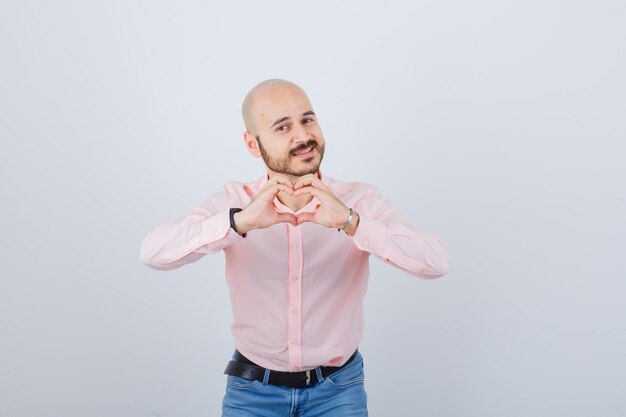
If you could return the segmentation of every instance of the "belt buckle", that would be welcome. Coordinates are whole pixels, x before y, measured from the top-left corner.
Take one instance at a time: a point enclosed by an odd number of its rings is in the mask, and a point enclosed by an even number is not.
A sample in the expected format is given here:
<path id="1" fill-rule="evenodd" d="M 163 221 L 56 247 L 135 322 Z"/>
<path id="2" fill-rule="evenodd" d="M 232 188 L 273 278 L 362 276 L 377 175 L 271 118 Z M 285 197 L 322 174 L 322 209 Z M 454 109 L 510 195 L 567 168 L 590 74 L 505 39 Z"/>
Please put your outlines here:
<path id="1" fill-rule="evenodd" d="M 310 385 L 311 377 L 311 371 L 309 370 L 307 370 L 305 374 L 306 374 L 306 386 Z"/>

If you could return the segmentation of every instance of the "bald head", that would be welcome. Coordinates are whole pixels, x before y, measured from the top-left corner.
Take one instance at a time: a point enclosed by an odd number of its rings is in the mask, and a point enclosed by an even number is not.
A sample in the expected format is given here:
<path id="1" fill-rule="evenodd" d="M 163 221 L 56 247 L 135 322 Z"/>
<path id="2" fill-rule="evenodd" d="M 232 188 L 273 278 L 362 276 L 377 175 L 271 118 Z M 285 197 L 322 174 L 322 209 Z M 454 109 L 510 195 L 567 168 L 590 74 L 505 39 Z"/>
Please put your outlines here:
<path id="1" fill-rule="evenodd" d="M 257 121 L 265 116 L 265 110 L 283 96 L 289 94 L 300 94 L 306 97 L 306 94 L 303 89 L 294 83 L 281 79 L 268 79 L 258 84 L 251 89 L 246 96 L 242 104 L 242 115 L 245 125 L 247 131 L 256 135 L 258 131 Z"/>
<path id="2" fill-rule="evenodd" d="M 323 134 L 308 97 L 302 88 L 291 82 L 280 79 L 270 79 L 257 84 L 246 96 L 242 105 L 242 115 L 247 129 L 242 134 L 246 147 L 252 156 L 262 159 L 269 173 L 280 173 L 294 178 L 317 172 L 323 157 L 325 145 Z"/>

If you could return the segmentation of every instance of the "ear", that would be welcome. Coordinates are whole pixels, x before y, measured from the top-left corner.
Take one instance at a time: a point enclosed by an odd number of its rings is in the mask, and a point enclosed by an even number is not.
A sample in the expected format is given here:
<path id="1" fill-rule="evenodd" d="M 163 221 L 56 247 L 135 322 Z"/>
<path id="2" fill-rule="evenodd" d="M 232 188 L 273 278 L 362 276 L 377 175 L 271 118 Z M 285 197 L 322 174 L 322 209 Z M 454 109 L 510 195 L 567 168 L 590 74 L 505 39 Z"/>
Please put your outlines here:
<path id="1" fill-rule="evenodd" d="M 253 134 L 248 131 L 245 131 L 243 137 L 244 135 L 244 140 L 246 147 L 250 153 L 250 154 L 256 158 L 259 158 L 261 155 L 259 148 L 257 139 L 255 138 Z"/>

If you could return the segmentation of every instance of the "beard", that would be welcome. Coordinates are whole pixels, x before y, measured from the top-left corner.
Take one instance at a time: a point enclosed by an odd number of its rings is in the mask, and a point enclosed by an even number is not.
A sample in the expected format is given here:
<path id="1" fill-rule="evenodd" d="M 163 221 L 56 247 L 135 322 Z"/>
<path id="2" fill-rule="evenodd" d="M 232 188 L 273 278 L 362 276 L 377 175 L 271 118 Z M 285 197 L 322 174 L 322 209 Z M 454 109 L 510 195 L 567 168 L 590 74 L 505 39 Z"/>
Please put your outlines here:
<path id="1" fill-rule="evenodd" d="M 320 147 L 317 141 L 313 139 L 311 139 L 295 148 L 289 151 L 289 155 L 284 158 L 275 158 L 269 155 L 263 147 L 259 136 L 256 136 L 260 152 L 263 159 L 268 168 L 277 173 L 299 177 L 304 175 L 317 173 L 323 157 L 325 148 L 325 143 Z M 319 153 L 320 157 L 318 162 L 314 164 L 308 164 L 315 158 L 315 154 L 309 158 L 302 160 L 308 166 L 298 169 L 292 167 L 292 159 L 297 158 L 291 154 L 295 152 L 309 148 L 312 146 Z"/>

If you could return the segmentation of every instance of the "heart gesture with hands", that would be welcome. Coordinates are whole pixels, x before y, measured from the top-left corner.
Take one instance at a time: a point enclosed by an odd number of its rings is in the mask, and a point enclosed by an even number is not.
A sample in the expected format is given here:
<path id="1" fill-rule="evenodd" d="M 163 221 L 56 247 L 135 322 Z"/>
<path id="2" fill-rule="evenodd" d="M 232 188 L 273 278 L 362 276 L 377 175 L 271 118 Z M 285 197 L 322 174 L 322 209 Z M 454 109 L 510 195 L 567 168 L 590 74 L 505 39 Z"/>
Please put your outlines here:
<path id="1" fill-rule="evenodd" d="M 318 198 L 322 205 L 315 211 L 311 213 L 300 213 L 297 217 L 297 223 L 301 224 L 304 222 L 313 222 L 331 228 L 339 228 L 343 226 L 351 210 L 344 205 L 322 181 L 314 174 L 309 174 L 299 178 L 294 185 L 294 196 L 306 194 L 310 194 Z"/>
<path id="2" fill-rule="evenodd" d="M 299 177 L 295 184 L 287 177 L 282 175 L 274 175 L 256 196 L 249 205 L 239 212 L 235 213 L 234 218 L 237 231 L 241 236 L 251 230 L 266 228 L 278 223 L 285 222 L 297 226 L 305 222 L 313 222 L 327 227 L 338 228 L 342 227 L 349 215 L 350 211 L 314 173 Z M 321 203 L 320 207 L 311 213 L 301 213 L 297 215 L 290 213 L 281 213 L 276 210 L 273 204 L 274 199 L 280 191 L 295 197 L 305 194 L 310 194 L 318 198 Z M 358 214 L 355 212 L 351 224 L 346 227 L 346 233 L 353 235 L 358 224 Z"/>

